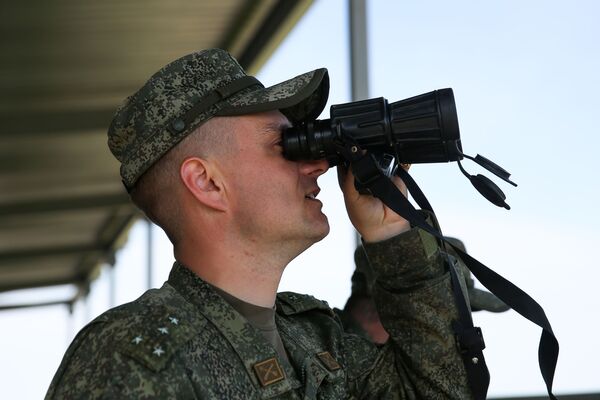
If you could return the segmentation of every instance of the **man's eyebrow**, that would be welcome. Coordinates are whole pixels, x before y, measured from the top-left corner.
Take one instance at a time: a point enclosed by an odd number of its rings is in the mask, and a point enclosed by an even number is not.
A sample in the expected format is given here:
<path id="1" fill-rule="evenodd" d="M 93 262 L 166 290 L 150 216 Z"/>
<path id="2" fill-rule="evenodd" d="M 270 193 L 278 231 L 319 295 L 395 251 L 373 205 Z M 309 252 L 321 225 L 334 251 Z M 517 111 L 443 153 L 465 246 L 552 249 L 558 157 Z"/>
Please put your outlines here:
<path id="1" fill-rule="evenodd" d="M 262 131 L 265 133 L 280 133 L 284 130 L 291 127 L 291 123 L 287 122 L 271 122 L 267 123 L 263 126 Z"/>

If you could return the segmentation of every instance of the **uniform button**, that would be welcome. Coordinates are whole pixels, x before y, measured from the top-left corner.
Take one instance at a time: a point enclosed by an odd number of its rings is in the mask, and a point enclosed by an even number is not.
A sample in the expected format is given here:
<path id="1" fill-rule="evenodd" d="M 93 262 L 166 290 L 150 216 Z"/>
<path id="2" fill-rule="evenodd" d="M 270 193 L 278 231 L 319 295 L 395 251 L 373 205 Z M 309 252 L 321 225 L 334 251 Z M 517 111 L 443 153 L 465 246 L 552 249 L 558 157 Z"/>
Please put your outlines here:
<path id="1" fill-rule="evenodd" d="M 178 118 L 174 120 L 173 120 L 171 124 L 172 127 L 175 131 L 180 132 L 184 130 L 185 128 L 185 123 L 182 119 Z"/>

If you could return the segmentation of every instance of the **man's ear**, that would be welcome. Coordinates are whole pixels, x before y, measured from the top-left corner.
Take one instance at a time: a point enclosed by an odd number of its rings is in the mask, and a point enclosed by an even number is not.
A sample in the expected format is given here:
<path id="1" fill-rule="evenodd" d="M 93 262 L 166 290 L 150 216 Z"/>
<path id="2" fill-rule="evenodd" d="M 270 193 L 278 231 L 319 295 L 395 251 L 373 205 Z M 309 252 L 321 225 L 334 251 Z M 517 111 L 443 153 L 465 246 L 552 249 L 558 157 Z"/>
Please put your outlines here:
<path id="1" fill-rule="evenodd" d="M 224 190 L 219 172 L 215 165 L 209 161 L 195 157 L 190 157 L 183 161 L 180 168 L 180 177 L 188 191 L 200 202 L 204 205 L 215 210 L 223 211 L 227 208 L 227 204 Z"/>

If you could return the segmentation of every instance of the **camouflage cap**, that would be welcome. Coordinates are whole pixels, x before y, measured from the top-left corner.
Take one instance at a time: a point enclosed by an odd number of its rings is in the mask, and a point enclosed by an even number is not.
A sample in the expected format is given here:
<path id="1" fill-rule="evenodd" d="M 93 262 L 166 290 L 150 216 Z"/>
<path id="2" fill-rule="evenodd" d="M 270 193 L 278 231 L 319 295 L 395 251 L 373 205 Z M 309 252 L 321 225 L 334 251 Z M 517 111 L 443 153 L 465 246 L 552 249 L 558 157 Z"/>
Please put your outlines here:
<path id="1" fill-rule="evenodd" d="M 219 49 L 210 49 L 187 55 L 168 64 L 156 73 L 134 94 L 126 99 L 116 113 L 108 130 L 108 144 L 112 153 L 121 163 L 120 173 L 125 187 L 130 191 L 141 175 L 172 148 L 204 122 L 214 116 L 241 115 L 273 110 L 279 110 L 293 123 L 318 117 L 327 102 L 329 90 L 329 80 L 327 70 L 323 68 L 308 72 L 273 86 L 266 88 L 255 78 L 247 75 L 238 62 L 226 51 Z"/>

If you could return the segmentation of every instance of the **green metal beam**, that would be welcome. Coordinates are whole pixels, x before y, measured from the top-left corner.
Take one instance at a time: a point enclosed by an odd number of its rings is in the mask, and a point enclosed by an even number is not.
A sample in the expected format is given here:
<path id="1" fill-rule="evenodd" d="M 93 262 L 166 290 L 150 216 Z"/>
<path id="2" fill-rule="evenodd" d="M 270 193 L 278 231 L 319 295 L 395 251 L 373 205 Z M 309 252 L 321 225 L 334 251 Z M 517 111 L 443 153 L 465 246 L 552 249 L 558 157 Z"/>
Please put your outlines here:
<path id="1" fill-rule="evenodd" d="M 133 206 L 128 197 L 124 192 L 118 194 L 96 195 L 88 195 L 76 197 L 53 199 L 41 199 L 34 201 L 3 204 L 0 205 L 0 217 L 7 216 L 24 215 L 60 211 L 90 209 L 112 207 L 130 206 L 133 211 Z"/>
<path id="2" fill-rule="evenodd" d="M 13 135 L 17 136 L 28 135 L 46 135 L 56 133 L 62 134 L 67 133 L 80 134 L 87 131 L 94 130 L 106 130 L 110 123 L 115 112 L 115 108 L 106 108 L 108 109 L 53 111 L 41 111 L 0 113 L 0 119 L 2 122 L 0 129 L 1 136 Z"/>
<path id="3" fill-rule="evenodd" d="M 70 256 L 83 254 L 107 252 L 106 246 L 95 244 L 84 244 L 82 245 L 76 245 L 51 247 L 29 248 L 22 250 L 16 250 L 0 252 L 0 263 L 5 264 L 11 262 L 20 261 L 30 259 L 51 257 Z"/>

